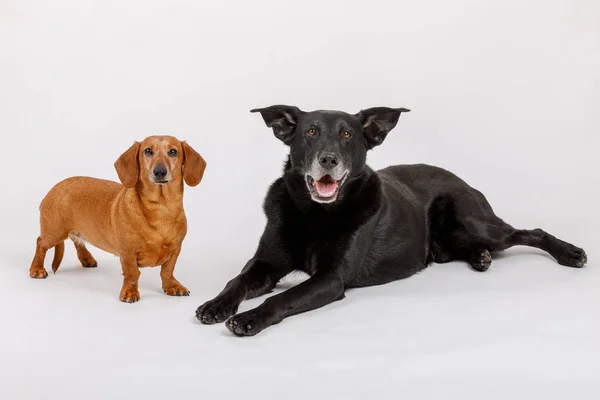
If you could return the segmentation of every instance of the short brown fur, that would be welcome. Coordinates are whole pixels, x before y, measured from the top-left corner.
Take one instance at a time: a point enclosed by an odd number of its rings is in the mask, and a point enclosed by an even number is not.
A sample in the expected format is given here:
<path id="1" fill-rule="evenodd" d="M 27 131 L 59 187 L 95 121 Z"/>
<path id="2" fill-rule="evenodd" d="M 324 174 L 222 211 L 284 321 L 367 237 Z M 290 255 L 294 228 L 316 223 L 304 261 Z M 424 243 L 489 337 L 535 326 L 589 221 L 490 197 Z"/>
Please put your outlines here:
<path id="1" fill-rule="evenodd" d="M 120 257 L 124 279 L 120 295 L 120 301 L 132 303 L 140 299 L 138 288 L 139 267 L 161 265 L 162 287 L 166 294 L 174 296 L 188 295 L 189 291 L 174 278 L 173 272 L 187 229 L 187 224 L 183 206 L 184 182 L 193 187 L 200 183 L 206 166 L 204 159 L 186 143 L 169 136 L 150 136 L 140 143 L 136 142 L 114 163 L 121 183 L 86 177 L 72 177 L 61 182 L 52 188 L 43 200 L 40 207 L 41 234 L 38 238 L 35 256 L 31 265 L 30 274 L 31 278 L 46 278 L 48 274 L 44 267 L 45 254 L 51 248 L 55 248 L 52 270 L 56 272 L 63 257 L 65 240 L 70 237 L 75 244 L 79 261 L 85 267 L 96 267 L 97 263 L 85 246 L 86 242 Z M 168 183 L 154 183 L 153 171 L 156 166 L 166 167 Z M 174 156 L 168 153 L 173 149 L 178 153 Z M 145 149 L 152 149 L 151 154 L 146 154 Z"/>

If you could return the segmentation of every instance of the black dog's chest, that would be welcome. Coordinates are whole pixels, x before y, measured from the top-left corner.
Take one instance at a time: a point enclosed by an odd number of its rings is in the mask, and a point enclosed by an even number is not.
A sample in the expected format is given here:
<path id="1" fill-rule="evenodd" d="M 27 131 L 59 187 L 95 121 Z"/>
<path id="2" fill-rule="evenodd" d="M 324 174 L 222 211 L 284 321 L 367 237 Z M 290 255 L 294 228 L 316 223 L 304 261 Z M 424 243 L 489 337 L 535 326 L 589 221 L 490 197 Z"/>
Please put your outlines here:
<path id="1" fill-rule="evenodd" d="M 329 221 L 325 220 L 317 222 L 310 219 L 305 219 L 289 225 L 291 229 L 287 230 L 287 239 L 285 242 L 289 248 L 289 253 L 293 255 L 295 269 L 303 271 L 312 276 L 319 272 L 323 272 L 324 269 L 334 268 L 337 264 L 335 260 L 339 258 L 346 250 L 348 243 L 344 241 L 343 236 L 338 230 L 339 226 L 333 225 Z"/>
<path id="2" fill-rule="evenodd" d="M 343 202 L 334 204 L 318 204 L 312 201 L 306 192 L 304 179 L 290 173 L 287 177 L 287 185 L 282 178 L 273 184 L 265 202 L 264 210 L 269 221 L 277 226 L 277 241 L 284 249 L 295 270 L 300 270 L 312 275 L 323 273 L 339 268 L 349 261 L 349 255 L 357 250 L 353 244 L 358 233 L 371 221 L 375 221 L 381 202 L 380 182 L 376 174 L 369 174 L 352 183 L 348 183 L 348 190 L 356 192 L 354 196 L 345 198 Z"/>
<path id="3" fill-rule="evenodd" d="M 336 252 L 332 245 L 327 242 L 316 242 L 307 246 L 304 255 L 304 261 L 300 264 L 301 266 L 300 270 L 312 276 L 319 272 L 323 272 L 323 270 L 333 268 L 333 259 Z"/>
<path id="4" fill-rule="evenodd" d="M 304 272 L 311 276 L 315 275 L 319 272 L 323 272 L 323 270 L 328 268 L 328 265 L 331 266 L 331 263 L 325 264 L 322 259 L 329 258 L 328 250 L 318 245 L 313 245 L 311 246 L 307 246 L 303 254 L 298 254 L 296 261 L 296 269 Z"/>
<path id="5" fill-rule="evenodd" d="M 313 251 L 314 252 L 307 251 L 303 266 L 300 270 L 306 273 L 311 276 L 315 275 L 318 271 L 318 258 L 317 253 Z"/>

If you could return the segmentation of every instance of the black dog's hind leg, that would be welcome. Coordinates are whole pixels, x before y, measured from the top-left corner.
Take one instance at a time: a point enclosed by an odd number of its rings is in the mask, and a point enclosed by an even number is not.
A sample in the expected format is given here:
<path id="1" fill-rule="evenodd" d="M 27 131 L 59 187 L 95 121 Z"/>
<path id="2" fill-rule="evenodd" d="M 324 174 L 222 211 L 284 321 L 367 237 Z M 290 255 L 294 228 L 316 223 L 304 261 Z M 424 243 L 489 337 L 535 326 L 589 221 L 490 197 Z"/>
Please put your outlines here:
<path id="1" fill-rule="evenodd" d="M 581 268 L 587 263 L 587 257 L 584 250 L 569 243 L 559 239 L 541 229 L 536 229 L 532 230 L 513 230 L 502 239 L 494 243 L 490 247 L 490 251 L 496 251 L 503 250 L 516 245 L 523 245 L 538 248 L 547 252 L 555 258 L 559 264 L 566 266 Z"/>
<path id="2" fill-rule="evenodd" d="M 584 250 L 557 238 L 540 229 L 528 230 L 517 230 L 497 216 L 482 193 L 469 187 L 467 191 L 461 190 L 454 193 L 453 197 L 443 196 L 436 198 L 432 203 L 429 211 L 431 234 L 430 254 L 435 262 L 445 262 L 455 259 L 466 260 L 474 270 L 483 272 L 489 268 L 492 261 L 491 252 L 504 250 L 516 245 L 535 247 L 547 252 L 555 258 L 559 264 L 574 267 L 581 267 L 588 261 Z"/>
<path id="3" fill-rule="evenodd" d="M 280 294 L 270 297 L 261 305 L 251 310 L 235 315 L 228 320 L 226 324 L 231 332 L 239 336 L 251 336 L 274 324 L 281 322 L 284 318 L 321 307 L 344 297 L 344 283 L 339 275 L 332 274 L 316 275 Z"/>
<path id="4" fill-rule="evenodd" d="M 478 221 L 474 224 L 465 224 L 453 234 L 454 250 L 462 258 L 468 261 L 473 268 L 478 271 L 484 271 L 488 269 L 491 263 L 491 257 L 490 252 L 501 251 L 517 245 L 528 246 L 538 248 L 547 252 L 556 259 L 559 264 L 572 267 L 582 267 L 587 261 L 587 257 L 583 249 L 561 240 L 540 229 L 528 230 L 516 229 L 496 217 L 487 221 Z"/>
<path id="5" fill-rule="evenodd" d="M 451 240 L 450 251 L 455 255 L 455 259 L 464 260 L 475 270 L 481 272 L 487 271 L 491 265 L 492 259 L 490 252 L 492 246 L 500 240 L 513 228 L 506 224 L 506 230 L 499 234 L 489 234 L 492 232 L 487 232 L 487 235 L 481 235 L 481 226 L 478 227 L 479 234 L 471 233 L 477 230 L 472 228 L 468 230 L 463 226 L 457 228 L 450 234 Z M 498 231 L 497 227 L 494 227 L 493 231 Z"/>
<path id="6" fill-rule="evenodd" d="M 475 270 L 480 272 L 484 272 L 488 270 L 492 262 L 492 258 L 490 252 L 486 249 L 478 251 L 472 252 L 468 257 L 467 261 L 471 267 Z"/>

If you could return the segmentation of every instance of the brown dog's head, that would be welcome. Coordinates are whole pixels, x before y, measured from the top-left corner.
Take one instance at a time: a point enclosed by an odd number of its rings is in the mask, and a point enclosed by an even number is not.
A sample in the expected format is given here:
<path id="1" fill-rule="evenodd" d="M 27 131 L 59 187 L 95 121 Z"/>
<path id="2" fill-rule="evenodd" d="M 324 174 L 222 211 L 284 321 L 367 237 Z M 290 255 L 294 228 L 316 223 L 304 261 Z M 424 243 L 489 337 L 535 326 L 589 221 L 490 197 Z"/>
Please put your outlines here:
<path id="1" fill-rule="evenodd" d="M 115 163 L 116 170 L 123 185 L 129 188 L 135 187 L 138 181 L 152 184 L 165 185 L 171 182 L 179 182 L 182 178 L 190 186 L 197 186 L 202 179 L 206 165 L 204 159 L 188 144 L 170 136 L 152 136 L 145 139 L 140 143 L 136 141 Z"/>

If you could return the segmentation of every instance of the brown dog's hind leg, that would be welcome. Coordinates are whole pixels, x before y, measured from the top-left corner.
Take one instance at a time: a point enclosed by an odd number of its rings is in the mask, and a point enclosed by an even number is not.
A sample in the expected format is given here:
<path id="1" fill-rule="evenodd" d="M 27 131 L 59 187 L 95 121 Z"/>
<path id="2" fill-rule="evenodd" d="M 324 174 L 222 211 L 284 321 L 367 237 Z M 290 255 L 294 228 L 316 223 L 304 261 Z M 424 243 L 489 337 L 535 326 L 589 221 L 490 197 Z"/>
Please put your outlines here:
<path id="1" fill-rule="evenodd" d="M 83 267 L 88 268 L 93 268 L 97 267 L 97 262 L 88 250 L 85 245 L 86 244 L 81 244 L 75 243 L 75 245 L 77 252 L 77 256 Z"/>
<path id="2" fill-rule="evenodd" d="M 97 267 L 97 262 L 85 246 L 85 242 L 83 238 L 79 233 L 75 231 L 71 231 L 69 234 L 69 238 L 73 241 L 77 252 L 77 256 L 82 266 L 86 268 L 93 268 Z"/>
<path id="3" fill-rule="evenodd" d="M 174 268 L 180 252 L 179 248 L 163 266 L 162 264 L 160 274 L 162 281 L 162 286 L 163 290 L 167 295 L 174 296 L 189 296 L 190 291 L 186 288 L 173 276 Z"/>
<path id="4" fill-rule="evenodd" d="M 47 278 L 48 274 L 44 267 L 44 262 L 46 253 L 49 248 L 43 245 L 43 240 L 41 236 L 37 238 L 37 242 L 35 255 L 30 268 L 30 278 L 41 279 Z"/>
<path id="5" fill-rule="evenodd" d="M 64 244 L 63 240 L 53 240 L 46 235 L 42 235 L 37 238 L 36 250 L 34 258 L 30 267 L 30 277 L 36 279 L 44 279 L 49 275 L 44 267 L 44 262 L 47 251 L 51 248 L 55 247 L 54 259 L 52 265 L 53 271 L 56 271 L 62 260 L 64 252 Z"/>

